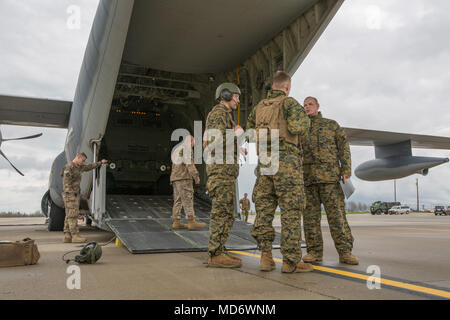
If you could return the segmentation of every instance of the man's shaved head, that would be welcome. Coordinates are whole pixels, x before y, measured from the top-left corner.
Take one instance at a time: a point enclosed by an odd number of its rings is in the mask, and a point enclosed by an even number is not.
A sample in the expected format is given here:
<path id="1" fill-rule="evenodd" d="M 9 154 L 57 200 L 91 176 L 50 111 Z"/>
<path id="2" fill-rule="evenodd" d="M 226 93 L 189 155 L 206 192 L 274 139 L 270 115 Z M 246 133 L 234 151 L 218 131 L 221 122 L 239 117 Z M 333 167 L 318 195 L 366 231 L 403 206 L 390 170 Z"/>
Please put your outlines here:
<path id="1" fill-rule="evenodd" d="M 283 71 L 278 71 L 274 74 L 272 84 L 272 88 L 276 90 L 281 90 L 286 88 L 286 86 L 290 86 L 291 81 L 291 77 L 287 72 Z"/>
<path id="2" fill-rule="evenodd" d="M 86 159 L 87 159 L 87 155 L 83 152 L 79 152 L 79 154 L 78 152 L 76 156 L 81 156 L 85 158 Z"/>
<path id="3" fill-rule="evenodd" d="M 306 100 L 310 99 L 314 100 L 317 105 L 319 103 L 317 98 L 310 96 L 308 97 L 306 97 L 304 101 L 306 102 Z"/>

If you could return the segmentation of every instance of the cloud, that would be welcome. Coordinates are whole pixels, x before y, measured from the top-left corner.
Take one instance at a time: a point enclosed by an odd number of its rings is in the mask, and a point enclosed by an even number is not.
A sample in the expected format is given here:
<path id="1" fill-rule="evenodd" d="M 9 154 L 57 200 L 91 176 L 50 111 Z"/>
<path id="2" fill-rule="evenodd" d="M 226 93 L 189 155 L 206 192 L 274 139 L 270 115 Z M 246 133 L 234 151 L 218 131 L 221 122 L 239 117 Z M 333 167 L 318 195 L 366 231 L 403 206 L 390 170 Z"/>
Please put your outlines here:
<path id="1" fill-rule="evenodd" d="M 450 114 L 448 110 L 450 79 L 450 42 L 446 40 L 450 25 L 450 0 L 412 0 L 407 2 L 386 0 L 346 0 L 309 55 L 293 77 L 292 95 L 301 102 L 307 96 L 312 95 L 319 98 L 324 116 L 334 119 L 343 126 L 412 133 L 450 136 Z M 0 46 L 0 94 L 19 95 L 72 100 L 92 21 L 98 2 L 89 0 L 42 0 L 38 2 L 23 0 L 2 0 L 0 4 L 0 42 L 5 45 Z M 63 149 L 67 130 L 1 126 L 4 137 L 12 137 L 44 132 L 44 137 L 31 141 L 8 142 L 2 145 L 2 149 L 25 173 L 27 177 L 20 177 L 0 158 L 0 210 L 22 205 L 32 212 L 39 208 L 40 198 L 46 190 L 49 164 Z M 444 165 L 431 169 L 428 177 L 414 176 L 397 181 L 397 199 L 415 205 L 416 198 L 415 183 L 418 177 L 421 202 L 429 205 L 441 203 L 450 204 L 447 199 L 450 189 L 445 182 L 450 180 L 450 166 Z M 393 182 L 365 182 L 353 177 L 357 190 L 351 200 L 369 203 L 378 200 L 393 200 Z M 253 167 L 244 165 L 239 172 L 240 194 L 251 193 L 254 183 Z M 81 29 L 67 29 L 67 9 L 72 4 L 81 8 Z M 374 157 L 373 148 L 352 147 L 353 167 Z M 449 151 L 412 150 L 415 155 L 448 156 Z"/>
<path id="2" fill-rule="evenodd" d="M 54 1 L 46 0 L 37 2 L 20 0 L 19 1 L 5 0 L 0 3 L 1 18 L 0 23 L 0 42 L 6 44 L 0 47 L 0 55 L 2 59 L 2 72 L 0 76 L 0 93 L 13 95 L 63 99 L 72 100 L 87 40 L 98 1 L 78 0 L 68 0 Z M 82 23 L 80 30 L 70 30 L 67 26 L 67 21 L 70 16 L 66 11 L 69 6 L 76 4 L 81 8 Z"/>
<path id="3" fill-rule="evenodd" d="M 0 76 L 0 94 L 71 100 L 73 99 L 79 72 L 98 1 L 84 0 L 63 0 L 59 1 L 43 0 L 39 1 L 11 0 L 2 0 L 0 4 L 0 42 L 7 45 L 0 46 L 1 71 Z M 67 129 L 32 128 L 16 126 L 1 126 L 3 138 L 14 138 L 43 132 L 43 136 L 35 140 L 13 141 L 3 143 L 1 149 L 15 165 L 24 173 L 25 177 L 19 176 L 2 157 L 0 160 L 0 210 L 20 210 L 26 212 L 32 212 L 39 210 L 41 197 L 47 191 L 50 168 L 56 156 L 63 151 Z M 81 28 L 73 30 L 67 27 L 67 22 L 71 15 L 66 10 L 72 5 L 80 7 Z"/>
<path id="4" fill-rule="evenodd" d="M 318 97 L 324 116 L 338 121 L 342 126 L 409 133 L 450 136 L 448 107 L 450 80 L 450 44 L 446 39 L 450 24 L 447 13 L 450 9 L 450 1 L 408 1 L 407 7 L 403 2 L 350 0 L 345 3 L 294 76 L 291 94 L 301 102 L 310 95 Z M 450 187 L 446 183 L 450 178 L 450 168 L 447 164 L 431 169 L 427 177 L 415 175 L 397 181 L 397 200 L 416 206 L 416 178 L 419 178 L 419 195 L 421 202 L 429 207 L 439 203 L 450 204 L 448 197 Z M 370 203 L 377 200 L 394 200 L 393 181 L 377 182 L 366 182 L 353 177 L 357 189 L 351 201 Z M 351 147 L 353 170 L 361 163 L 374 158 L 373 147 Z M 448 157 L 449 151 L 413 149 L 413 155 Z M 372 28 L 367 28 L 368 13 L 372 17 Z"/>

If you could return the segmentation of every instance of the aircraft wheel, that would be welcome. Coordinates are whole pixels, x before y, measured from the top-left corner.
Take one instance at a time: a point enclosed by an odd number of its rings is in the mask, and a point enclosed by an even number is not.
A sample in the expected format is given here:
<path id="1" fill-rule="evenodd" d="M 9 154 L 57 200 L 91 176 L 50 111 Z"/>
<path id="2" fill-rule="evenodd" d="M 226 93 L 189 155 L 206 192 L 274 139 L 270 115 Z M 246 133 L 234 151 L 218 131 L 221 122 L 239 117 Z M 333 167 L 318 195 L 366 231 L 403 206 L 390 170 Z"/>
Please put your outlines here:
<path id="1" fill-rule="evenodd" d="M 41 210 L 43 214 L 47 217 L 49 216 L 49 212 L 51 204 L 50 194 L 50 190 L 46 190 L 48 191 L 43 195 L 41 202 Z"/>
<path id="2" fill-rule="evenodd" d="M 49 214 L 48 225 L 48 231 L 63 231 L 64 227 L 65 213 L 65 209 L 58 206 L 50 199 L 51 203 Z"/>

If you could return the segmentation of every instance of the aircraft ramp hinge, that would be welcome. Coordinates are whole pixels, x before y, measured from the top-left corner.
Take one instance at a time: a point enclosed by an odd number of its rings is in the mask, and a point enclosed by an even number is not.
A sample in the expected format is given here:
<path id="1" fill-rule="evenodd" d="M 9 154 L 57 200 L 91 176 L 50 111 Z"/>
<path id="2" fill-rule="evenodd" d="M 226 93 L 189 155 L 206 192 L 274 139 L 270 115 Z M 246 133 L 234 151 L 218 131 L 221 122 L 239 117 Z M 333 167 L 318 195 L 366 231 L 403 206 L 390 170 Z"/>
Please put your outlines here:
<path id="1" fill-rule="evenodd" d="M 102 134 L 101 136 L 100 134 L 98 139 L 90 139 L 89 141 L 89 145 L 92 149 L 94 148 L 94 144 L 98 147 L 103 137 Z"/>

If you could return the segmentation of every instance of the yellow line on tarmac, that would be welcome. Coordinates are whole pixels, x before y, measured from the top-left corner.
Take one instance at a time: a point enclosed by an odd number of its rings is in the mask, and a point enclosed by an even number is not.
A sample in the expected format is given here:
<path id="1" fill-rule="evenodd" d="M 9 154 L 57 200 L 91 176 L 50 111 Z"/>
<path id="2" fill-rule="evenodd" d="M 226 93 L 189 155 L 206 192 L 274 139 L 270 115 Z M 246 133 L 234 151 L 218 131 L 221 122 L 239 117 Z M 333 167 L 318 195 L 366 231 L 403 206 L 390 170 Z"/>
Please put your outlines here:
<path id="1" fill-rule="evenodd" d="M 448 291 L 430 288 L 422 286 L 401 282 L 382 278 L 380 279 L 380 283 L 385 285 L 417 292 L 433 295 L 450 299 L 450 292 Z M 371 276 L 356 273 L 327 267 L 313 265 L 314 269 L 324 272 L 338 275 L 367 281 Z M 260 258 L 260 255 L 239 251 L 229 251 L 232 253 L 243 255 L 255 258 Z M 282 259 L 274 258 L 274 261 L 281 263 L 283 262 Z"/>

